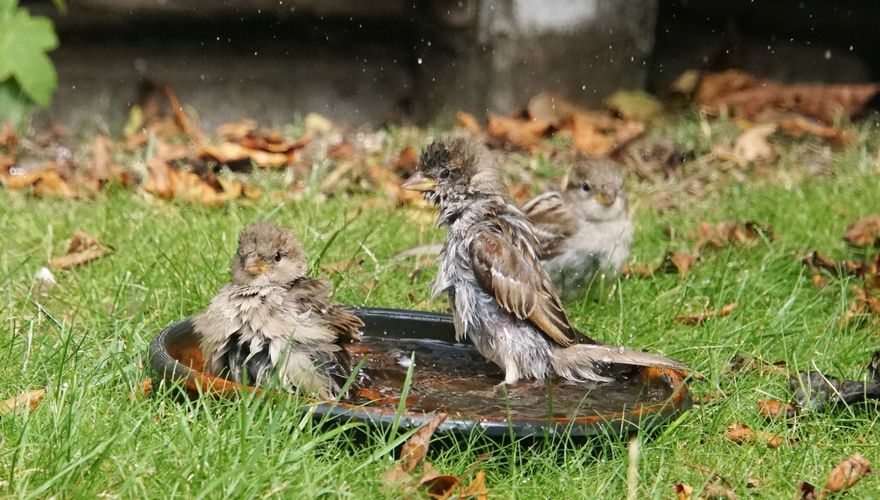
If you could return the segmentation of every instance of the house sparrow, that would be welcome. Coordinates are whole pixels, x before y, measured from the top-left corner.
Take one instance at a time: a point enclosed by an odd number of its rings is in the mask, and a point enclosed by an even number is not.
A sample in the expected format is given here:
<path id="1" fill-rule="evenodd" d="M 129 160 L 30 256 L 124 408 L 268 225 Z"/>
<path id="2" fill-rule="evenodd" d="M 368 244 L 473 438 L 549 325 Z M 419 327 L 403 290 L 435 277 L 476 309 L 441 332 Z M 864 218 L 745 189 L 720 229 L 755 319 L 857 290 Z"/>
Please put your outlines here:
<path id="1" fill-rule="evenodd" d="M 633 236 L 633 225 L 627 211 L 627 202 L 623 184 L 623 173 L 617 164 L 610 160 L 577 158 L 562 183 L 561 192 L 551 191 L 535 197 L 524 205 L 522 210 L 534 225 L 536 235 L 540 243 L 539 258 L 550 276 L 557 292 L 564 301 L 578 299 L 596 281 L 616 278 L 628 258 Z"/>
<path id="2" fill-rule="evenodd" d="M 195 317 L 194 325 L 206 363 L 205 372 L 237 382 L 254 385 L 267 385 L 272 379 L 279 380 L 283 388 L 326 399 L 335 398 L 351 372 L 351 359 L 341 343 L 358 340 L 363 323 L 357 316 L 329 300 L 330 286 L 325 280 L 307 277 L 306 253 L 292 231 L 268 222 L 260 222 L 246 227 L 239 237 L 238 249 L 231 262 L 231 283 L 223 286 L 206 311 Z"/>
<path id="3" fill-rule="evenodd" d="M 447 292 L 452 310 L 457 340 L 468 336 L 482 356 L 498 365 L 505 373 L 504 383 L 513 384 L 522 379 L 547 380 L 553 373 L 573 381 L 608 381 L 612 379 L 601 372 L 612 363 L 683 368 L 681 363 L 657 356 L 599 344 L 580 333 L 572 327 L 538 257 L 538 241 L 531 223 L 509 198 L 493 159 L 483 147 L 470 144 L 461 138 L 444 141 L 435 141 L 422 153 L 417 173 L 404 184 L 404 188 L 423 192 L 426 199 L 438 207 L 438 224 L 448 226 L 446 241 L 439 257 L 439 269 L 433 285 L 434 296 Z"/>

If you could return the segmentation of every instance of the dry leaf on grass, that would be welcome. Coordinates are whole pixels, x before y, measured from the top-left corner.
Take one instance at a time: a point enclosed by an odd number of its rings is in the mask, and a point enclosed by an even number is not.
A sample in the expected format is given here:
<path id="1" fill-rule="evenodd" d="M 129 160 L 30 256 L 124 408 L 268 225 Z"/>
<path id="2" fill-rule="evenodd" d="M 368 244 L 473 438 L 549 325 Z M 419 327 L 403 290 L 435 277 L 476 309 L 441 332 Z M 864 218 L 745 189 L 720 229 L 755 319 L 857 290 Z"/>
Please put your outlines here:
<path id="1" fill-rule="evenodd" d="M 286 153 L 279 153 L 249 148 L 237 143 L 226 142 L 215 145 L 203 144 L 199 147 L 198 154 L 199 158 L 205 160 L 213 160 L 220 164 L 236 163 L 249 161 L 261 168 L 278 168 L 292 163 L 293 157 Z"/>
<path id="2" fill-rule="evenodd" d="M 772 238 L 772 231 L 756 222 L 751 220 L 746 222 L 732 221 L 724 221 L 713 225 L 706 222 L 701 222 L 698 233 L 694 253 L 698 255 L 705 246 L 710 245 L 715 248 L 722 248 L 730 244 L 748 244 L 757 241 L 762 234 Z"/>
<path id="3" fill-rule="evenodd" d="M 684 483 L 678 483 L 674 485 L 674 491 L 676 495 L 677 500 L 691 500 L 693 493 L 693 487 L 690 486 Z"/>
<path id="4" fill-rule="evenodd" d="M 399 153 L 392 167 L 392 171 L 398 175 L 410 176 L 414 173 L 419 162 L 419 156 L 415 146 L 409 145 Z"/>
<path id="5" fill-rule="evenodd" d="M 856 221 L 847 228 L 844 234 L 844 239 L 849 243 L 856 246 L 880 246 L 880 215 L 875 215 L 866 216 Z"/>
<path id="6" fill-rule="evenodd" d="M 765 418 L 769 419 L 782 418 L 792 418 L 796 416 L 796 408 L 793 404 L 776 400 L 759 400 L 757 404 L 758 413 Z"/>
<path id="7" fill-rule="evenodd" d="M 508 118 L 489 113 L 487 129 L 490 136 L 498 141 L 502 144 L 511 146 L 526 151 L 533 151 L 541 142 L 550 129 L 550 124 L 543 120 Z"/>
<path id="8" fill-rule="evenodd" d="M 696 94 L 696 101 L 704 111 L 715 115 L 726 109 L 732 110 L 749 119 L 753 119 L 768 111 L 783 112 L 795 112 L 830 124 L 839 116 L 851 117 L 860 111 L 863 107 L 880 89 L 876 84 L 798 85 L 783 85 L 773 81 L 765 80 L 737 70 L 729 70 L 724 72 L 708 74 L 703 77 Z"/>
<path id="9" fill-rule="evenodd" d="M 826 492 L 834 493 L 840 492 L 853 486 L 865 475 L 871 472 L 871 467 L 869 461 L 863 457 L 860 453 L 856 453 L 843 461 L 834 468 L 830 474 L 824 488 Z"/>
<path id="10" fill-rule="evenodd" d="M 49 262 L 49 267 L 55 269 L 68 269 L 78 265 L 82 265 L 102 257 L 107 254 L 112 252 L 111 248 L 103 246 L 95 237 L 84 232 L 77 230 L 71 238 L 68 245 L 67 253 L 62 256 L 52 258 Z"/>
<path id="11" fill-rule="evenodd" d="M 776 153 L 773 147 L 767 140 L 777 129 L 777 125 L 769 122 L 768 124 L 756 125 L 744 130 L 737 139 L 734 145 L 734 154 L 739 158 L 747 162 L 765 162 L 770 161 L 776 157 Z"/>
<path id="12" fill-rule="evenodd" d="M 304 126 L 306 131 L 312 133 L 320 135 L 326 134 L 332 131 L 335 127 L 332 121 L 320 114 L 312 112 L 307 114 L 304 119 Z"/>
<path id="13" fill-rule="evenodd" d="M 459 111 L 456 115 L 456 121 L 457 125 L 467 130 L 474 135 L 478 135 L 483 131 L 477 120 L 472 114 L 465 112 Z"/>
<path id="14" fill-rule="evenodd" d="M 786 440 L 780 436 L 764 431 L 752 431 L 746 424 L 734 423 L 727 427 L 724 438 L 738 444 L 763 444 L 770 448 L 777 448 L 786 443 Z"/>
<path id="15" fill-rule="evenodd" d="M 726 317 L 737 307 L 737 303 L 731 303 L 722 307 L 720 311 L 719 310 L 711 309 L 698 314 L 677 316 L 675 321 L 687 325 L 700 325 L 711 318 L 718 317 Z"/>
<path id="16" fill-rule="evenodd" d="M 401 450 L 399 461 L 404 471 L 411 473 L 424 461 L 429 447 L 431 438 L 436 430 L 445 420 L 447 415 L 444 413 L 438 413 L 430 422 L 422 427 L 405 442 Z"/>
<path id="17" fill-rule="evenodd" d="M 446 498 L 448 494 L 459 482 L 458 478 L 438 473 L 429 462 L 425 461 L 431 438 L 438 427 L 446 418 L 446 413 L 437 413 L 430 422 L 419 429 L 402 446 L 400 456 L 393 467 L 384 474 L 382 480 L 384 485 L 393 489 L 401 490 L 408 495 L 416 495 L 419 490 L 424 491 L 434 498 Z M 422 472 L 416 475 L 416 470 L 422 465 Z"/>
<path id="18" fill-rule="evenodd" d="M 687 275 L 697 259 L 696 256 L 682 252 L 667 252 L 659 267 L 656 269 L 655 273 L 676 273 L 682 276 Z"/>
<path id="19" fill-rule="evenodd" d="M 135 389 L 129 393 L 129 400 L 135 401 L 133 400 L 148 398 L 152 394 L 153 388 L 153 381 L 152 377 L 146 377 L 141 381 Z"/>
<path id="20" fill-rule="evenodd" d="M 34 411 L 44 399 L 46 393 L 45 389 L 36 389 L 27 391 L 13 398 L 0 402 L 0 416 L 9 416 L 26 408 L 29 411 Z"/>

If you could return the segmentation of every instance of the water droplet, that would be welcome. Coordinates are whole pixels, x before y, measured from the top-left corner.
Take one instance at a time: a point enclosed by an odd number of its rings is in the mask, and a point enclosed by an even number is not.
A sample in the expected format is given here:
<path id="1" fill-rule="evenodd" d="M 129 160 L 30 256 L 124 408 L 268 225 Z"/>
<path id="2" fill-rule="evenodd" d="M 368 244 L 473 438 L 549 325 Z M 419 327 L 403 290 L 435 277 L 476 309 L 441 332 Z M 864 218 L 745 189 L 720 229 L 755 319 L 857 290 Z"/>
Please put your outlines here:
<path id="1" fill-rule="evenodd" d="M 417 60 L 417 62 L 420 66 L 423 62 L 423 61 L 421 57 L 420 56 Z"/>
<path id="2" fill-rule="evenodd" d="M 826 49 L 824 56 L 826 60 L 830 60 L 832 55 L 830 49 L 828 49 L 827 51 Z"/>

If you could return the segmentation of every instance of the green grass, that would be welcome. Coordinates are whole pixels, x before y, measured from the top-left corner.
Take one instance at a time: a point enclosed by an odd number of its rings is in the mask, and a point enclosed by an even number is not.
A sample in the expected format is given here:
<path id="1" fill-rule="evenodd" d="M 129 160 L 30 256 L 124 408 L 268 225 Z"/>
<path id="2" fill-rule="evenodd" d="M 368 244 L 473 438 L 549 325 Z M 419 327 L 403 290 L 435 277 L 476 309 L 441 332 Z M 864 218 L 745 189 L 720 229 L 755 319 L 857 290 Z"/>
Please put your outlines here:
<path id="1" fill-rule="evenodd" d="M 414 244 L 441 240 L 429 214 L 370 203 L 369 196 L 268 200 L 210 210 L 115 191 L 88 202 L 42 200 L 0 190 L 0 222 L 4 239 L 0 263 L 0 399 L 46 385 L 50 392 L 36 412 L 0 418 L 0 496 L 119 497 L 203 496 L 396 497 L 381 487 L 381 476 L 394 460 L 392 449 L 402 438 L 364 429 L 313 426 L 305 407 L 294 401 L 268 402 L 253 398 L 187 400 L 175 387 L 159 387 L 150 398 L 130 399 L 129 395 L 147 375 L 147 344 L 163 326 L 203 308 L 224 281 L 238 231 L 250 221 L 268 218 L 296 229 L 314 261 L 322 254 L 323 263 L 359 261 L 345 273 L 330 273 L 339 302 L 391 307 L 442 306 L 442 301 L 427 302 L 434 266 L 413 274 L 414 261 L 392 261 L 391 254 Z M 700 220 L 754 219 L 773 228 L 775 237 L 752 246 L 709 250 L 686 279 L 667 274 L 648 280 L 622 280 L 610 296 L 569 306 L 574 324 L 604 341 L 657 351 L 687 362 L 707 378 L 692 385 L 695 394 L 729 390 L 730 396 L 693 409 L 655 437 L 643 437 L 639 486 L 645 497 L 671 498 L 674 483 L 686 482 L 699 490 L 710 478 L 690 465 L 710 468 L 731 481 L 738 495 L 766 498 L 793 497 L 798 480 L 822 485 L 835 464 L 857 451 L 880 465 L 880 443 L 876 404 L 805 415 L 788 422 L 765 423 L 755 412 L 758 399 L 790 399 L 784 376 L 726 372 L 734 353 L 786 360 L 791 368 L 817 368 L 836 375 L 856 378 L 880 342 L 876 322 L 842 327 L 840 321 L 849 304 L 849 282 L 834 279 L 826 289 L 815 288 L 798 258 L 813 248 L 840 258 L 849 255 L 840 235 L 859 216 L 880 212 L 880 174 L 872 145 L 832 153 L 831 175 L 805 176 L 794 184 L 747 175 L 748 181 L 722 181 L 703 196 L 683 196 L 678 209 L 659 213 L 636 201 L 655 187 L 632 181 L 631 195 L 637 206 L 634 261 L 656 263 L 667 249 L 688 249 Z M 474 439 L 433 448 L 429 458 L 440 471 L 462 475 L 482 452 L 492 454 L 483 464 L 492 497 L 620 498 L 626 494 L 627 443 L 603 438 L 586 445 L 502 446 Z M 46 296 L 32 289 L 33 275 L 53 255 L 60 254 L 75 228 L 94 234 L 116 250 L 112 255 L 74 270 L 56 273 L 59 284 Z M 779 449 L 729 443 L 721 435 L 733 421 L 799 440 Z M 674 316 L 732 302 L 740 305 L 731 315 L 694 328 L 674 322 Z M 853 493 L 858 497 L 880 496 L 880 476 L 864 477 Z M 799 155 L 791 153 L 779 168 L 797 173 Z M 675 131 L 680 137 L 700 132 L 689 122 Z M 761 479 L 757 489 L 745 489 L 749 476 Z"/>

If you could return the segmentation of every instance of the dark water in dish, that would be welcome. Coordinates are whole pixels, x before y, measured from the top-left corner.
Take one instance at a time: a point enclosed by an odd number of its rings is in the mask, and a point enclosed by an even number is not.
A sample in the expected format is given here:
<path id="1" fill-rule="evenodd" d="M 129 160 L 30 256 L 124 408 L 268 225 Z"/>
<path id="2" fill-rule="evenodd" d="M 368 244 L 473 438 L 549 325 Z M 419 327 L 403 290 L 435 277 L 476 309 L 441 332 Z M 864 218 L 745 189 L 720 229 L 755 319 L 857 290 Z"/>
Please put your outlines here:
<path id="1" fill-rule="evenodd" d="M 527 380 L 505 390 L 496 388 L 504 379 L 499 368 L 483 359 L 471 345 L 457 344 L 435 340 L 364 337 L 362 343 L 351 346 L 354 362 L 367 358 L 363 373 L 367 376 L 353 402 L 362 403 L 372 400 L 374 404 L 397 405 L 407 372 L 406 364 L 414 355 L 415 363 L 407 407 L 411 411 L 445 410 L 451 416 L 466 418 L 516 417 L 521 418 L 558 418 L 620 413 L 623 409 L 665 401 L 671 394 L 671 389 L 665 385 L 646 387 L 638 378 L 607 383 L 590 383 L 578 384 L 562 381 L 548 382 L 542 387 Z"/>

